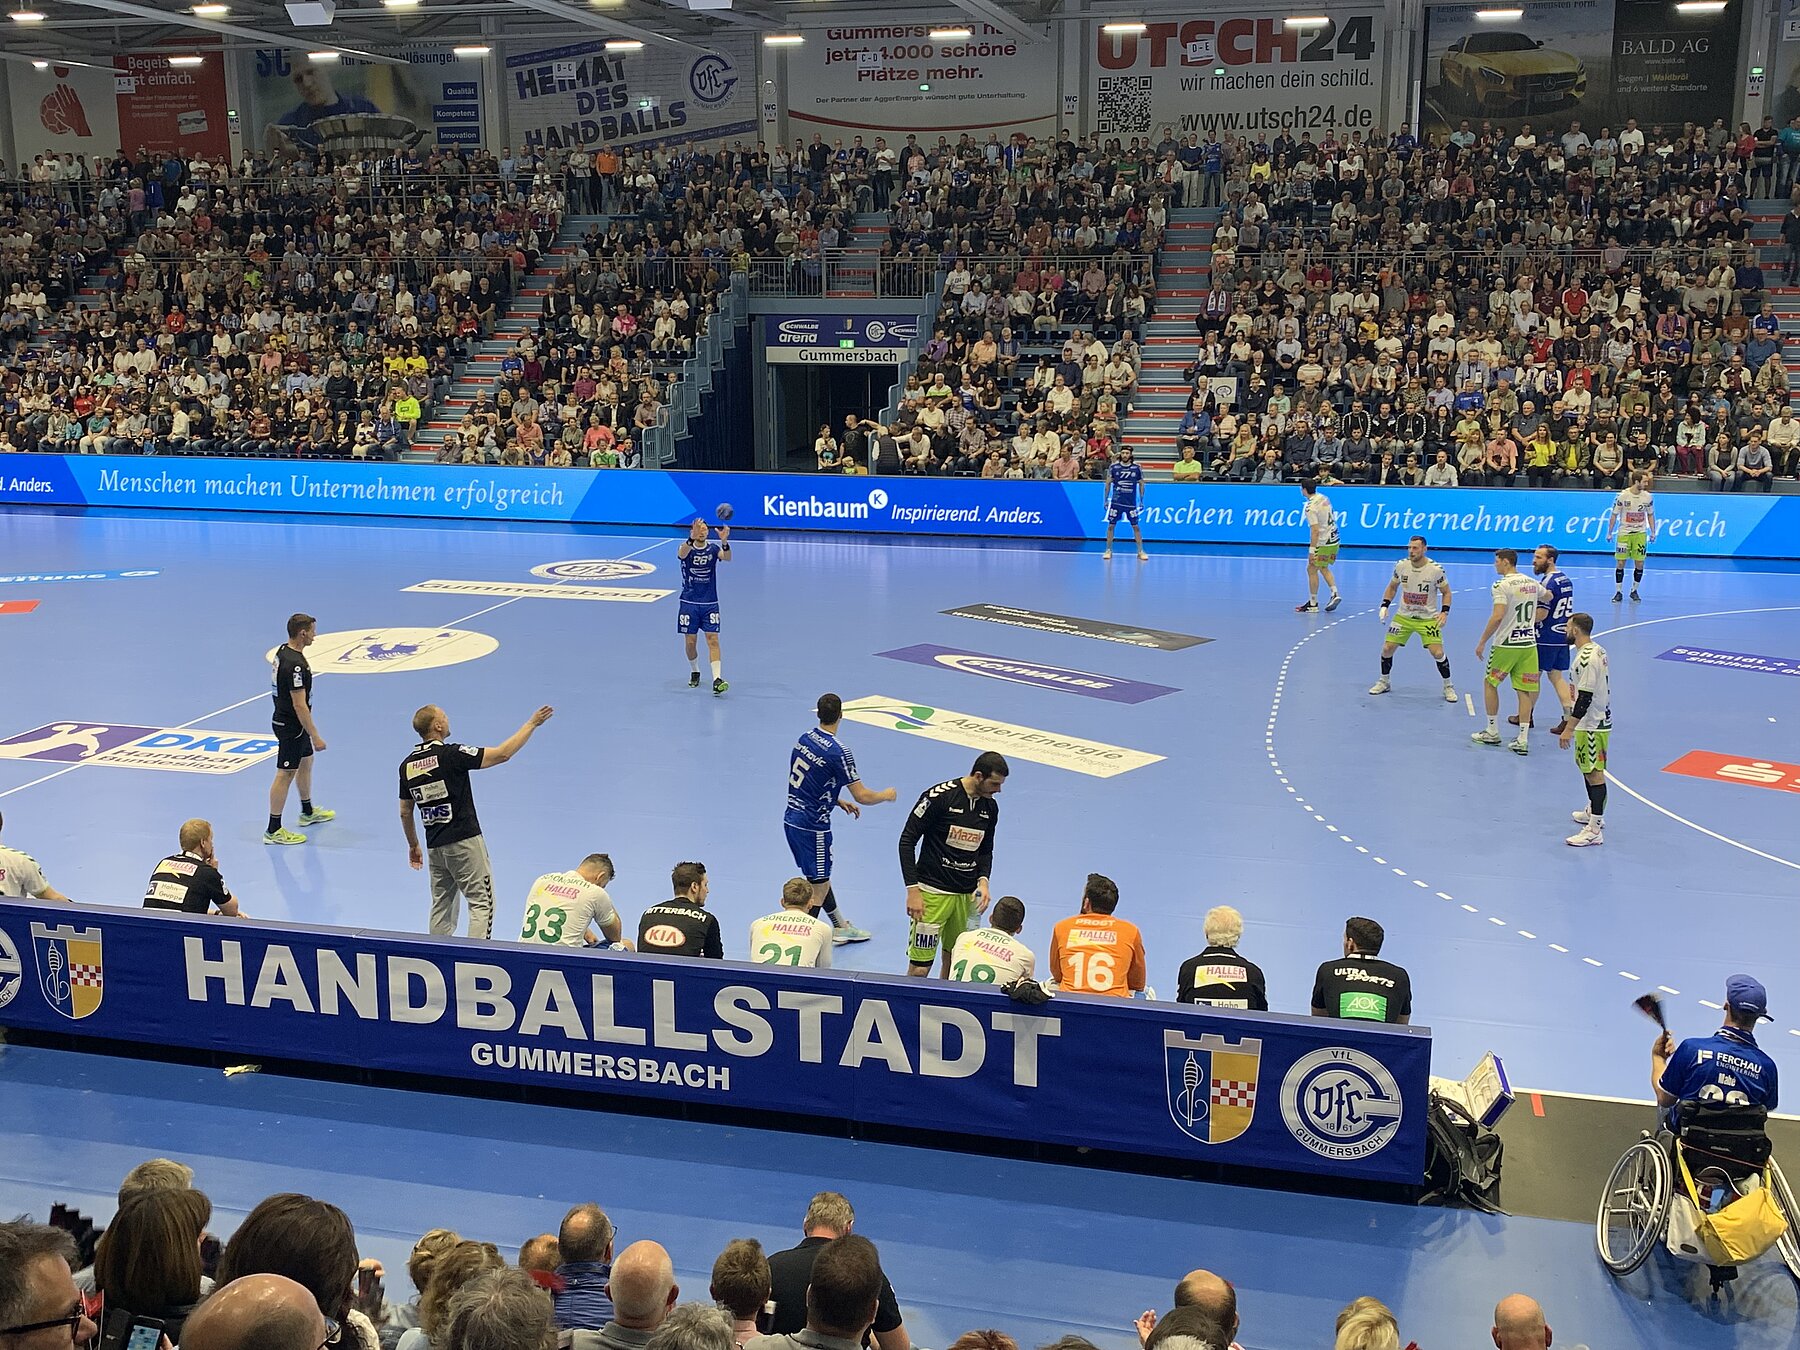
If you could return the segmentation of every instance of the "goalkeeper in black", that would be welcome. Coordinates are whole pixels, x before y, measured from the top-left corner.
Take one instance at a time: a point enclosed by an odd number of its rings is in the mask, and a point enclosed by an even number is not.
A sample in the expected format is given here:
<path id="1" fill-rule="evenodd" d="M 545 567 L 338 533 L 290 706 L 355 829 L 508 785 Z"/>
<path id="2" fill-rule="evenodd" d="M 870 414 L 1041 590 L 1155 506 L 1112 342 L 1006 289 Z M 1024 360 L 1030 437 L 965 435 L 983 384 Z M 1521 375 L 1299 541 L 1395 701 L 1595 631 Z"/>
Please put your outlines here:
<path id="1" fill-rule="evenodd" d="M 1009 773 L 1007 762 L 997 751 L 979 754 L 969 774 L 931 787 L 922 793 L 908 816 L 898 845 L 909 920 L 909 976 L 928 976 L 937 953 L 942 953 L 940 974 L 948 978 L 951 951 L 977 915 L 984 915 L 991 900 L 989 882 L 998 814 L 997 798 Z"/>

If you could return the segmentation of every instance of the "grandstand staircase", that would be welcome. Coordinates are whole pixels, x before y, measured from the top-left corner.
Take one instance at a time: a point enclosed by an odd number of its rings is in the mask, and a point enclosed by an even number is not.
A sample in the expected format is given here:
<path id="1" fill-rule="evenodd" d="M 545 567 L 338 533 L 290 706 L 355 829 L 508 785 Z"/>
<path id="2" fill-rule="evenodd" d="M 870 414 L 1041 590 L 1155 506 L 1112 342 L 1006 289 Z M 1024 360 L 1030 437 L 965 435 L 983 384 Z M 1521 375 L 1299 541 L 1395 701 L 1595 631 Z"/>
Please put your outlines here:
<path id="1" fill-rule="evenodd" d="M 889 233 L 889 214 L 885 211 L 853 214 L 843 233 L 841 251 L 829 274 L 825 297 L 835 299 L 873 299 L 878 295 L 877 272 L 882 246 Z"/>
<path id="2" fill-rule="evenodd" d="M 1121 443 L 1130 446 L 1150 477 L 1165 477 L 1177 455 L 1174 448 L 1175 432 L 1185 408 L 1188 385 L 1181 376 L 1198 346 L 1195 321 L 1209 287 L 1212 240 L 1219 216 L 1218 208 L 1179 208 L 1171 211 L 1156 269 L 1157 287 L 1149 319 L 1140 335 L 1143 357 L 1138 385 L 1121 426 Z"/>
<path id="3" fill-rule="evenodd" d="M 481 390 L 492 391 L 499 381 L 500 363 L 520 337 L 535 330 L 543 310 L 544 299 L 589 230 L 604 223 L 602 216 L 565 216 L 550 247 L 541 256 L 536 267 L 524 277 L 509 306 L 497 322 L 493 334 L 471 346 L 469 360 L 463 364 L 445 398 L 432 407 L 430 419 L 421 426 L 412 448 L 401 458 L 414 462 L 434 462 L 446 435 L 455 430 Z"/>
<path id="4" fill-rule="evenodd" d="M 1767 288 L 1765 306 L 1778 317 L 1782 338 L 1782 359 L 1789 369 L 1790 390 L 1800 393 L 1800 287 L 1787 287 L 1781 284 L 1785 274 L 1785 248 L 1779 236 L 1780 223 L 1788 205 L 1781 201 L 1755 201 L 1748 204 L 1752 223 L 1751 240 L 1756 245 L 1757 261 L 1764 271 Z"/>

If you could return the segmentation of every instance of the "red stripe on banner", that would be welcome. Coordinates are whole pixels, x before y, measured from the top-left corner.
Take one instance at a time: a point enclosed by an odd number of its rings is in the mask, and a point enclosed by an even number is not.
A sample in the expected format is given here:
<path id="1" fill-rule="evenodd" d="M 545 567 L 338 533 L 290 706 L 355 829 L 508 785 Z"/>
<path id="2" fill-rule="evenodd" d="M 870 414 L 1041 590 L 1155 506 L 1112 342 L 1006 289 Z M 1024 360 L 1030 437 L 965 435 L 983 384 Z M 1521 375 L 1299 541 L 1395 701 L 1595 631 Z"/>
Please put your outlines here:
<path id="1" fill-rule="evenodd" d="M 0 615 L 11 614 L 24 614 L 33 612 L 40 602 L 36 600 L 20 600 L 16 601 L 0 601 Z"/>
<path id="2" fill-rule="evenodd" d="M 1536 1093 L 1531 1093 L 1530 1098 L 1534 1116 L 1541 1118 L 1545 1116 L 1542 1098 L 1540 1094 Z"/>

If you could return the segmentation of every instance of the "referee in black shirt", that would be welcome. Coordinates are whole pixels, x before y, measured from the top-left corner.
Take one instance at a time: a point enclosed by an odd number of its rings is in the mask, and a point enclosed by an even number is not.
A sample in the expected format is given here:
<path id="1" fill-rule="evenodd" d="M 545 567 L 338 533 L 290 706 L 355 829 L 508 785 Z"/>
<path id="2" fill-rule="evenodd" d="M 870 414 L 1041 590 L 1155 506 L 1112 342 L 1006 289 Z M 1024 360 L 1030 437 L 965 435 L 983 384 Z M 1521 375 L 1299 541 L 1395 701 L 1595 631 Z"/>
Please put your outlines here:
<path id="1" fill-rule="evenodd" d="M 283 828 L 282 817 L 290 786 L 297 781 L 301 803 L 300 825 L 322 824 L 335 818 L 335 811 L 316 809 L 312 800 L 313 754 L 328 748 L 314 721 L 311 705 L 312 673 L 304 651 L 316 638 L 316 618 L 303 613 L 293 613 L 287 622 L 287 641 L 276 649 L 273 682 L 272 731 L 278 742 L 276 774 L 270 790 L 268 823 L 264 843 L 287 845 L 305 843 L 306 835 Z"/>
<path id="2" fill-rule="evenodd" d="M 553 714 L 551 706 L 542 706 L 500 746 L 487 748 L 448 742 L 449 724 L 443 708 L 428 704 L 414 714 L 413 727 L 421 742 L 404 758 L 399 770 L 400 815 L 412 869 L 421 869 L 429 856 L 432 903 L 429 932 L 438 935 L 454 935 L 458 923 L 459 895 L 468 902 L 469 936 L 486 940 L 491 934 L 494 889 L 490 862 L 473 801 L 468 775 L 473 770 L 501 765 L 511 759 Z M 425 828 L 426 849 L 422 852 L 413 818 L 415 807 Z"/>
<path id="3" fill-rule="evenodd" d="M 246 917 L 218 870 L 212 827 L 205 819 L 190 819 L 180 827 L 178 839 L 181 851 L 161 860 L 149 879 L 143 904 L 145 908 L 205 915 L 214 910 L 226 917 Z"/>

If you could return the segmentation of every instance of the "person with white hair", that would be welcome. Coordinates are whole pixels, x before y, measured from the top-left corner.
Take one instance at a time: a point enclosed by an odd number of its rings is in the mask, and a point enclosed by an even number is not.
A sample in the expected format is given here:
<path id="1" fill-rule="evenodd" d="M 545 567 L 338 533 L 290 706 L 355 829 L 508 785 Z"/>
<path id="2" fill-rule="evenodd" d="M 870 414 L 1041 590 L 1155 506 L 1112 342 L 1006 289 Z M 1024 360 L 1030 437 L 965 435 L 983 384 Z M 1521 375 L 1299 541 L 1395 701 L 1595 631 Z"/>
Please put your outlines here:
<path id="1" fill-rule="evenodd" d="M 1177 1002 L 1256 1011 L 1268 1011 L 1264 973 L 1258 965 L 1243 958 L 1236 949 L 1243 932 L 1243 917 L 1237 909 L 1223 905 L 1210 908 L 1204 919 L 1205 950 L 1184 962 L 1179 971 Z"/>

